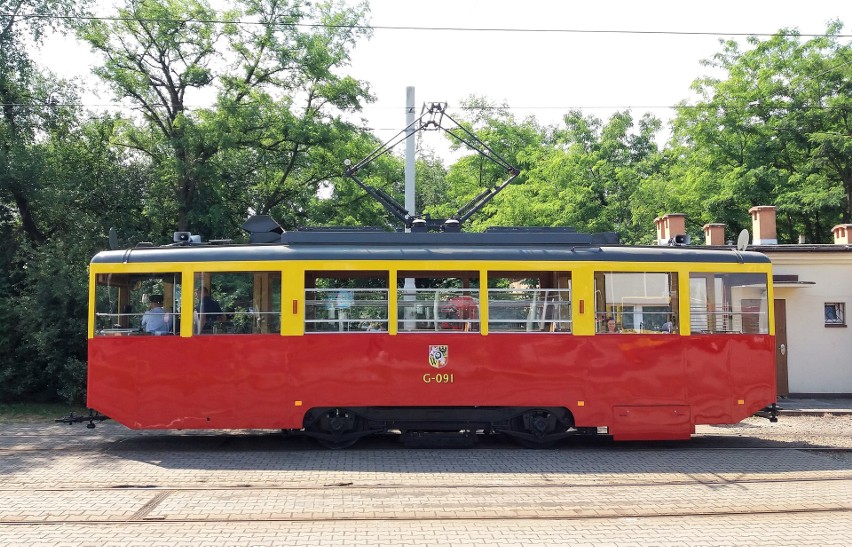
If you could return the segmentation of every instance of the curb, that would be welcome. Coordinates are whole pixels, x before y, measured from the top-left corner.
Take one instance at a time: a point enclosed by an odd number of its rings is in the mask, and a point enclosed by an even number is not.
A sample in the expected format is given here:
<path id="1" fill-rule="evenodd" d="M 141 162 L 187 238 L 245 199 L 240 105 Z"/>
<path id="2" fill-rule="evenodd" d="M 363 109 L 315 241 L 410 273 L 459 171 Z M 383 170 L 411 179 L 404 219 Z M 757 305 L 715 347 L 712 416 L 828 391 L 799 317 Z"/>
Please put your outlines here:
<path id="1" fill-rule="evenodd" d="M 843 416 L 852 415 L 852 409 L 778 409 L 778 415 L 795 416 Z"/>

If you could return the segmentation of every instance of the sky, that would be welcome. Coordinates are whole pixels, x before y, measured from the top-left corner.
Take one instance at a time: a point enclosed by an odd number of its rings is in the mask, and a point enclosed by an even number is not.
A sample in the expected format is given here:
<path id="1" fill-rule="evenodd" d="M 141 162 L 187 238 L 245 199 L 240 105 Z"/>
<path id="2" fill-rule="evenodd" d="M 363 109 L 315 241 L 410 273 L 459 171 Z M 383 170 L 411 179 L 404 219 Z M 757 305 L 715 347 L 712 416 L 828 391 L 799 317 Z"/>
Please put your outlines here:
<path id="1" fill-rule="evenodd" d="M 542 123 L 559 123 L 563 114 L 574 107 L 606 120 L 614 111 L 630 108 L 636 120 L 647 111 L 668 122 L 672 113 L 671 106 L 690 97 L 690 82 L 710 71 L 699 63 L 720 50 L 719 38 L 746 39 L 732 34 L 771 34 L 782 28 L 796 28 L 802 33 L 824 33 L 828 20 L 839 19 L 846 24 L 843 34 L 852 34 L 852 0 L 716 0 L 709 2 L 663 0 L 582 2 L 563 0 L 370 0 L 370 23 L 375 27 L 394 26 L 605 31 L 659 31 L 708 34 L 692 35 L 613 33 L 530 32 L 375 29 L 372 39 L 356 45 L 348 74 L 370 83 L 376 102 L 366 105 L 362 116 L 380 139 L 387 140 L 405 126 L 405 87 L 414 86 L 418 114 L 423 102 L 446 101 L 450 115 L 462 114 L 454 108 L 471 95 L 483 96 L 495 103 L 506 103 L 519 120 L 532 114 Z M 87 75 L 97 58 L 68 38 L 49 41 L 40 56 L 50 69 L 66 77 Z M 88 102 L 109 104 L 113 98 L 102 92 L 100 99 Z M 426 147 L 441 148 L 437 144 L 426 142 Z"/>
<path id="2" fill-rule="evenodd" d="M 719 36 L 563 33 L 426 31 L 408 32 L 376 29 L 372 40 L 359 46 L 352 55 L 354 76 L 370 81 L 378 101 L 367 109 L 367 116 L 377 130 L 404 127 L 405 86 L 414 86 L 417 106 L 426 101 L 448 101 L 450 114 L 470 94 L 483 95 L 497 103 L 506 102 L 519 119 L 532 114 L 542 123 L 557 123 L 572 106 L 606 120 L 616 109 L 631 108 L 636 119 L 648 111 L 667 121 L 673 112 L 669 107 L 690 97 L 690 83 L 710 70 L 699 63 L 720 51 Z M 433 27 L 561 29 L 727 33 L 773 33 L 782 28 L 798 28 L 801 33 L 824 33 L 827 21 L 838 18 L 848 25 L 843 33 L 852 34 L 852 1 L 718 0 L 712 2 L 658 1 L 587 2 L 542 0 L 511 1 L 493 0 L 446 0 L 414 1 L 372 0 L 371 7 L 373 26 L 411 25 Z"/>

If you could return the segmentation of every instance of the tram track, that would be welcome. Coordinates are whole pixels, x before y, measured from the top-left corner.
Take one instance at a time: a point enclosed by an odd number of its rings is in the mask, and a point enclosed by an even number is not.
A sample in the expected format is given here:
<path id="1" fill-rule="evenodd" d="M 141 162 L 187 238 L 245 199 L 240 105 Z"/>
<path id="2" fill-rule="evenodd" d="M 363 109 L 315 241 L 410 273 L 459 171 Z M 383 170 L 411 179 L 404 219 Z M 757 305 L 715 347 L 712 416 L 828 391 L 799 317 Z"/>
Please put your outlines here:
<path id="1" fill-rule="evenodd" d="M 765 516 L 834 514 L 843 515 L 852 513 L 851 508 L 826 508 L 804 509 L 729 511 L 707 512 L 662 512 L 651 514 L 627 514 L 542 515 L 502 515 L 422 517 L 418 516 L 370 517 L 287 518 L 271 517 L 249 518 L 185 518 L 179 519 L 143 518 L 139 520 L 109 520 L 75 519 L 32 521 L 0 521 L 0 526 L 25 526 L 48 527 L 77 525 L 111 527 L 124 527 L 130 524 L 139 525 L 160 526 L 164 524 L 174 525 L 248 523 L 328 523 L 383 522 L 441 522 L 454 521 L 458 522 L 511 521 L 565 521 L 622 519 L 626 518 L 651 520 L 656 519 L 708 517 L 752 516 L 759 515 Z"/>
<path id="2" fill-rule="evenodd" d="M 36 442 L 41 439 L 74 440 L 73 446 L 62 445 L 55 448 L 75 448 L 84 443 L 99 443 L 117 447 L 129 443 L 177 442 L 181 440 L 204 442 L 215 442 L 221 444 L 243 441 L 274 441 L 284 449 L 328 451 L 305 436 L 283 436 L 277 431 L 265 431 L 253 432 L 233 432 L 163 433 L 127 434 L 126 432 L 93 436 L 84 436 L 66 433 L 15 433 L 0 435 L 0 450 L 9 449 L 2 444 L 13 442 Z M 634 441 L 628 444 L 614 442 L 607 435 L 593 436 L 578 436 L 564 440 L 555 447 L 542 450 L 589 449 L 604 447 L 614 450 L 634 450 L 637 446 L 658 449 L 666 449 L 672 447 L 679 449 L 706 449 L 711 448 L 701 444 L 715 439 L 738 440 L 751 443 L 774 442 L 799 443 L 805 447 L 807 442 L 824 441 L 828 448 L 832 447 L 852 449 L 852 428 L 845 431 L 831 431 L 815 434 L 809 434 L 806 441 L 788 431 L 775 432 L 762 431 L 758 434 L 746 431 L 719 431 L 696 433 L 689 441 Z M 451 445 L 434 447 L 484 450 L 497 448 L 522 450 L 527 449 L 506 436 L 492 435 L 478 435 L 476 444 L 464 447 Z M 377 435 L 365 438 L 352 449 L 360 451 L 375 449 L 372 445 L 380 444 L 378 449 L 405 448 L 396 435 Z M 761 447 L 753 444 L 743 448 L 753 449 L 774 447 Z M 724 446 L 719 448 L 735 448 Z"/>
<path id="3" fill-rule="evenodd" d="M 508 484 L 473 484 L 433 483 L 426 487 L 417 482 L 393 484 L 376 484 L 351 482 L 326 484 L 319 486 L 291 485 L 231 484 L 206 485 L 202 486 L 188 485 L 121 484 L 83 487 L 72 486 L 66 487 L 41 487 L 30 485 L 14 487 L 0 487 L 0 494 L 16 492 L 41 493 L 76 493 L 82 495 L 101 492 L 130 491 L 158 492 L 163 491 L 186 492 L 232 492 L 288 491 L 297 493 L 312 492 L 328 492 L 338 489 L 354 490 L 401 491 L 416 489 L 420 492 L 456 490 L 493 490 L 554 489 L 625 488 L 671 486 L 739 486 L 773 484 L 791 485 L 795 483 L 810 484 L 840 482 L 846 481 L 852 483 L 852 469 L 847 476 L 823 477 L 803 477 L 731 479 L 721 477 L 660 481 L 618 481 L 589 483 L 560 481 L 548 478 L 541 482 L 527 482 Z"/>
<path id="4" fill-rule="evenodd" d="M 649 492 L 644 486 L 634 486 L 614 498 L 603 492 L 595 492 L 593 496 L 578 494 L 568 489 L 558 495 L 549 494 L 537 488 L 529 492 L 508 492 L 498 498 L 490 495 L 444 493 L 440 501 L 430 492 L 404 493 L 398 496 L 388 496 L 371 488 L 348 496 L 329 496 L 327 492 L 320 498 L 305 498 L 288 492 L 286 498 L 268 496 L 251 497 L 235 495 L 229 491 L 221 497 L 192 498 L 179 489 L 152 490 L 116 505 L 109 499 L 111 510 L 103 510 L 96 507 L 47 508 L 44 504 L 19 516 L 0 510 L 0 526 L 27 526 L 88 525 L 113 526 L 160 523 L 174 524 L 257 523 L 309 523 L 467 521 L 541 521 L 618 519 L 622 518 L 643 519 L 770 515 L 852 514 L 852 503 L 845 495 L 848 489 L 811 489 L 812 495 L 768 502 L 745 498 L 737 493 L 726 496 L 717 492 L 711 501 L 706 494 L 692 489 L 662 499 L 628 502 L 628 498 Z"/>
<path id="5" fill-rule="evenodd" d="M 224 451 L 232 453 L 247 452 L 254 454 L 260 453 L 287 454 L 302 454 L 329 453 L 327 449 L 320 447 L 312 447 L 256 449 L 231 449 L 225 446 L 196 448 L 192 447 L 166 448 L 161 447 L 131 448 L 116 446 L 101 447 L 91 446 L 0 446 L 0 460 L 4 455 L 50 453 L 77 454 L 102 454 L 119 455 L 131 452 L 150 454 L 165 452 L 191 453 L 197 455 L 214 452 L 219 453 Z M 852 447 L 839 446 L 731 446 L 711 447 L 707 446 L 685 447 L 681 446 L 635 447 L 624 448 L 615 446 L 571 446 L 547 450 L 551 452 L 564 453 L 579 453 L 595 451 L 605 451 L 611 454 L 632 454 L 652 452 L 666 453 L 679 452 L 764 452 L 773 453 L 798 452 L 852 457 Z M 521 451 L 526 449 L 520 447 L 506 446 L 504 447 L 476 447 L 461 449 L 468 452 L 481 453 L 492 451 Z M 392 450 L 402 452 L 412 451 L 412 449 L 401 447 L 385 447 L 359 450 L 359 454 Z"/>

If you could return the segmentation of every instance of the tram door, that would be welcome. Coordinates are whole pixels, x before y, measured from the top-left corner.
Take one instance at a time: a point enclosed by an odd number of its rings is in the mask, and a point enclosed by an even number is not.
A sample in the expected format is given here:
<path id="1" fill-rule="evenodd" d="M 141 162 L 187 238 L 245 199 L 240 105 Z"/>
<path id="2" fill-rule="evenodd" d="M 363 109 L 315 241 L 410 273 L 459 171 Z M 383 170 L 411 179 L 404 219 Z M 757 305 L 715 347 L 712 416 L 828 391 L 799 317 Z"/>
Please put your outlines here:
<path id="1" fill-rule="evenodd" d="M 777 395 L 785 397 L 789 395 L 788 376 L 786 318 L 786 300 L 782 299 L 775 299 L 774 303 L 775 309 L 776 361 Z"/>

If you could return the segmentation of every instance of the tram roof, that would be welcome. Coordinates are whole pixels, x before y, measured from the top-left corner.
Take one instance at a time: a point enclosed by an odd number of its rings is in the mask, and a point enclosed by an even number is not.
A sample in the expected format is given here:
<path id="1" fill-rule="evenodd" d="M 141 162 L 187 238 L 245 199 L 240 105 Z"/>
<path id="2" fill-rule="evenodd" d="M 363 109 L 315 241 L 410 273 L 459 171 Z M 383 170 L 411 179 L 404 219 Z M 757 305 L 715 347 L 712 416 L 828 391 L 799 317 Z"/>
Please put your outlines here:
<path id="1" fill-rule="evenodd" d="M 263 244 L 186 244 L 157 247 L 139 247 L 123 250 L 104 251 L 94 256 L 91 263 L 225 262 L 233 261 L 322 260 L 334 261 L 349 260 L 406 261 L 421 260 L 556 261 L 672 262 L 731 263 L 769 263 L 769 259 L 761 253 L 748 251 L 738 252 L 728 247 L 595 245 L 586 241 L 578 242 L 567 234 L 525 233 L 519 234 L 487 233 L 360 233 L 317 236 L 308 232 L 290 232 L 282 235 L 282 242 Z"/>

